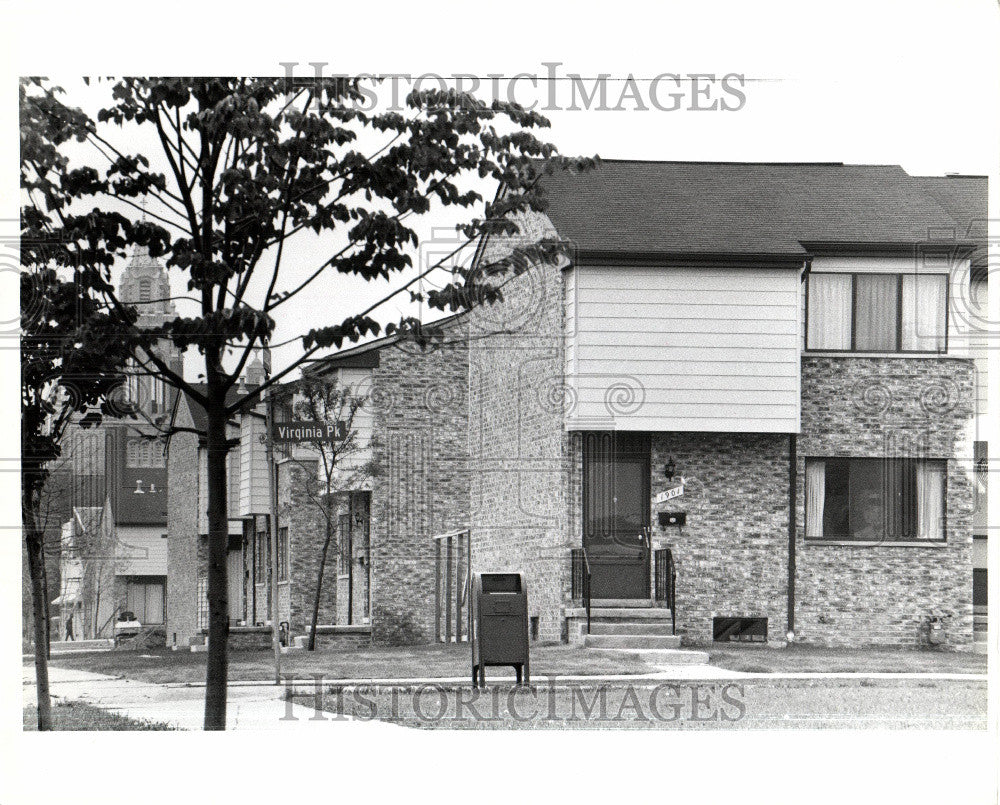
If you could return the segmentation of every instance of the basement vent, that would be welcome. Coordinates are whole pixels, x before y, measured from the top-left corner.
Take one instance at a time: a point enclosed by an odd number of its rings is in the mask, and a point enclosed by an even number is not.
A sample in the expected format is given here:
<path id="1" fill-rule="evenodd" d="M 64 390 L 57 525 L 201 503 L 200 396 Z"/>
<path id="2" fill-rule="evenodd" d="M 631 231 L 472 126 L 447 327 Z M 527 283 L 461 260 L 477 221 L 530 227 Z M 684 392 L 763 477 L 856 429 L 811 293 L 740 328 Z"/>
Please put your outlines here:
<path id="1" fill-rule="evenodd" d="M 767 618 L 739 617 L 713 617 L 713 639 L 717 642 L 736 642 L 767 643 Z"/>

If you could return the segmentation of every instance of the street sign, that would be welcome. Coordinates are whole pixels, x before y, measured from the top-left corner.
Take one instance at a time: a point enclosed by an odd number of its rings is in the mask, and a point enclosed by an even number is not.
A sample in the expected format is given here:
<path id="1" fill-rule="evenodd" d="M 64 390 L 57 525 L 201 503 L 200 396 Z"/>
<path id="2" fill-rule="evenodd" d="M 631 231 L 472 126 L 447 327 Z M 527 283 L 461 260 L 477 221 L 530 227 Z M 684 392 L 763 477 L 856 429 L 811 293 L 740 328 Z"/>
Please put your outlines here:
<path id="1" fill-rule="evenodd" d="M 343 441 L 346 437 L 346 427 L 343 421 L 334 422 L 312 421 L 276 421 L 273 425 L 273 442 L 280 444 L 289 444 Z"/>
<path id="2" fill-rule="evenodd" d="M 674 498 L 681 497 L 684 493 L 684 486 L 680 485 L 664 491 L 656 495 L 655 502 L 657 504 L 663 503 Z"/>

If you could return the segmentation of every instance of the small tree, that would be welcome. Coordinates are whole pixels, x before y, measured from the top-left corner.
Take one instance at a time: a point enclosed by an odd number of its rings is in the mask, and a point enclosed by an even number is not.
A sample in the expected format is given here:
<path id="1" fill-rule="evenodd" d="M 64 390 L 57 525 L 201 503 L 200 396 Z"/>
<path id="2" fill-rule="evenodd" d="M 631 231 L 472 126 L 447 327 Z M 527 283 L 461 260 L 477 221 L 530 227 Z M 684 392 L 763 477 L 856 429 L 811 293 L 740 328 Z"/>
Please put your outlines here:
<path id="1" fill-rule="evenodd" d="M 337 431 L 337 439 L 332 442 L 318 440 L 305 443 L 317 464 L 318 472 L 308 474 L 307 481 L 302 490 L 321 514 L 324 524 L 324 540 L 321 551 L 309 631 L 308 650 L 314 651 L 324 580 L 325 567 L 330 547 L 336 533 L 337 497 L 346 491 L 355 490 L 373 477 L 377 470 L 374 460 L 358 461 L 369 446 L 361 442 L 364 435 L 357 426 L 357 417 L 365 402 L 353 389 L 339 383 L 334 379 L 308 375 L 290 387 L 295 393 L 291 407 L 292 417 L 297 419 L 328 423 Z M 302 457 L 292 453 L 291 460 L 306 470 Z"/>

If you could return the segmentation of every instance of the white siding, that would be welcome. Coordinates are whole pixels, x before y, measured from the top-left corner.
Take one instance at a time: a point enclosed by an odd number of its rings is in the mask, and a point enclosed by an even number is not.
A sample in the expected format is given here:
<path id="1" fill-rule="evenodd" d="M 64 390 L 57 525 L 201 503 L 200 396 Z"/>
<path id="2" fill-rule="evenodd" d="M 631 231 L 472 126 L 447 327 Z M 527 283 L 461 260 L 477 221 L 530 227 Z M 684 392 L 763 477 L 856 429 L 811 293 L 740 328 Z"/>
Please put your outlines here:
<path id="1" fill-rule="evenodd" d="M 799 365 L 800 331 L 799 269 L 623 267 L 583 267 L 572 268 L 565 276 L 566 374 L 575 402 L 565 421 L 568 429 L 603 429 L 744 432 L 798 432 L 799 424 L 800 369 Z"/>
<path id="2" fill-rule="evenodd" d="M 235 451 L 231 451 L 226 457 L 228 483 L 227 498 L 229 528 L 229 534 L 242 533 L 242 525 L 237 519 L 239 515 L 239 500 L 234 498 L 239 496 L 239 474 L 236 470 L 236 464 L 240 455 Z M 208 499 L 207 476 L 207 450 L 199 447 L 199 459 L 198 482 L 199 495 L 198 504 L 198 528 L 200 534 L 208 534 L 208 520 L 207 513 Z"/>
<path id="3" fill-rule="evenodd" d="M 240 460 L 240 501 L 239 516 L 247 516 L 254 514 L 266 514 L 269 510 L 269 496 L 266 453 L 266 446 L 259 438 L 265 434 L 265 421 L 263 417 L 253 416 L 242 416 L 241 421 L 240 446 L 239 450 Z"/>
<path id="4" fill-rule="evenodd" d="M 168 541 L 165 537 L 166 528 L 159 526 L 118 526 L 116 530 L 116 575 L 145 575 L 162 576 L 167 575 L 167 545 Z"/>
<path id="5" fill-rule="evenodd" d="M 367 368 L 343 368 L 338 370 L 338 382 L 348 390 L 352 398 L 362 400 L 362 406 L 354 416 L 353 425 L 355 449 L 342 458 L 339 475 L 342 482 L 348 483 L 371 458 L 371 443 L 374 425 L 374 418 L 370 396 L 372 388 L 372 370 Z M 362 479 L 359 488 L 370 489 L 370 480 Z"/>

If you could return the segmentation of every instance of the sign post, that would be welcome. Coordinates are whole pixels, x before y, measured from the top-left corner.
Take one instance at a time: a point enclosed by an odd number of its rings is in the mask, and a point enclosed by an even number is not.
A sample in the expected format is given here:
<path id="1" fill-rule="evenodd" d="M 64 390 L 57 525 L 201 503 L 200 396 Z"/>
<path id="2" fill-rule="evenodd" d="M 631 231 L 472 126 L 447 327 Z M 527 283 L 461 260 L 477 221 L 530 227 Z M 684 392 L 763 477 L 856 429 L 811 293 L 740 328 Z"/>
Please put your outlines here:
<path id="1" fill-rule="evenodd" d="M 274 656 L 275 684 L 281 685 L 281 651 L 279 629 L 279 608 L 278 551 L 276 463 L 274 459 L 273 438 L 274 406 L 273 387 L 265 389 L 266 399 L 266 450 L 269 486 L 269 539 L 271 546 L 270 556 L 271 594 L 272 645 Z M 265 379 L 269 378 L 269 349 L 265 373 Z"/>

